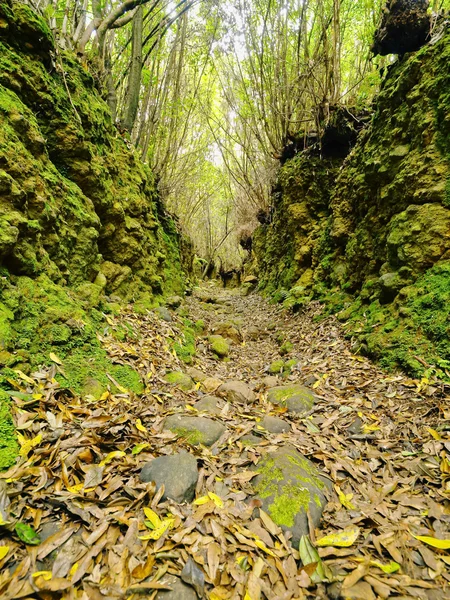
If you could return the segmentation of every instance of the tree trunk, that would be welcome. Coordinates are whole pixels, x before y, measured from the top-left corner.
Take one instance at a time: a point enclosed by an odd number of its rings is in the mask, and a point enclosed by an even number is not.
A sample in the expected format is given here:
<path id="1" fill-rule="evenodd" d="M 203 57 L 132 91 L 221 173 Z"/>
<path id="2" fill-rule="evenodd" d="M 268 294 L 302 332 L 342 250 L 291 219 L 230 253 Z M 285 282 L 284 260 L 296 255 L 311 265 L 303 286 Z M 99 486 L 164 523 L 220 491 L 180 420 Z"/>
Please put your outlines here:
<path id="1" fill-rule="evenodd" d="M 123 128 L 130 132 L 132 131 L 135 122 L 139 104 L 142 64 L 142 44 L 143 22 L 143 9 L 140 5 L 136 11 L 133 21 L 132 38 L 132 52 L 131 65 L 127 88 L 126 99 L 127 103 L 124 116 L 121 124 Z"/>

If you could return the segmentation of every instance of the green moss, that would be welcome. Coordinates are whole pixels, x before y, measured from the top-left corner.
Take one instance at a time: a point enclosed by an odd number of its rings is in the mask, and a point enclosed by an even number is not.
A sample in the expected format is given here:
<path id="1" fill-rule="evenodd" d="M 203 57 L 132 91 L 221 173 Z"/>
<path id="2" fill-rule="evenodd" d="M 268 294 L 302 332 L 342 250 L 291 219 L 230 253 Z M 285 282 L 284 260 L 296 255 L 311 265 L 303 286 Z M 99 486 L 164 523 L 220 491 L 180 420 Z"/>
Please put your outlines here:
<path id="1" fill-rule="evenodd" d="M 195 356 L 196 352 L 195 329 L 192 328 L 193 323 L 186 319 L 184 321 L 184 326 L 181 333 L 181 337 L 173 344 L 173 348 L 180 359 L 186 364 L 191 364 L 193 361 L 193 356 Z"/>
<path id="2" fill-rule="evenodd" d="M 174 371 L 169 373 L 164 376 L 164 380 L 168 383 L 179 387 L 185 391 L 190 391 L 194 387 L 194 383 L 192 379 L 187 375 L 181 372 Z"/>
<path id="3" fill-rule="evenodd" d="M 258 473 L 260 477 L 259 483 L 255 490 L 258 495 L 262 498 L 267 498 L 276 494 L 278 490 L 278 482 L 283 480 L 283 472 L 280 468 L 276 467 L 274 459 L 270 458 L 261 461 L 258 465 Z"/>
<path id="4" fill-rule="evenodd" d="M 206 439 L 203 433 L 199 431 L 194 431 L 183 428 L 179 428 L 171 430 L 175 433 L 180 437 L 182 437 L 188 444 L 193 445 L 204 444 Z"/>
<path id="5" fill-rule="evenodd" d="M 281 356 L 283 356 L 290 353 L 293 349 L 294 347 L 291 341 L 285 341 L 280 347 L 279 351 Z"/>
<path id="6" fill-rule="evenodd" d="M 18 454 L 18 445 L 14 431 L 14 425 L 11 417 L 9 396 L 0 390 L 0 471 L 4 470 L 13 465 Z"/>
<path id="7" fill-rule="evenodd" d="M 294 525 L 295 517 L 301 510 L 307 510 L 311 499 L 311 495 L 308 489 L 288 484 L 284 486 L 282 494 L 276 494 L 274 500 L 269 506 L 270 516 L 277 525 L 291 527 Z"/>
<path id="8" fill-rule="evenodd" d="M 220 335 L 213 335 L 209 336 L 208 340 L 211 345 L 212 350 L 219 358 L 223 358 L 228 356 L 230 349 L 229 345 L 225 338 Z"/>
<path id="9" fill-rule="evenodd" d="M 280 359 L 275 361 L 269 366 L 269 372 L 272 374 L 277 374 L 282 372 L 284 368 L 284 360 Z"/>

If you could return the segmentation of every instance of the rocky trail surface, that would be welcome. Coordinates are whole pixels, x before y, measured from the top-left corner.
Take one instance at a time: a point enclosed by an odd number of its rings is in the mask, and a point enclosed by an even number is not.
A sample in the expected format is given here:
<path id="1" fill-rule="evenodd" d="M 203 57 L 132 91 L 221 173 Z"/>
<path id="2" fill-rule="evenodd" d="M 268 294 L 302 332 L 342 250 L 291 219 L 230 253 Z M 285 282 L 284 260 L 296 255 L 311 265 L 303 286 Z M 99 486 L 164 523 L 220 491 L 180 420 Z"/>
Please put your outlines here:
<path id="1" fill-rule="evenodd" d="M 0 475 L 0 598 L 25 598 L 194 600 L 335 599 L 375 600 L 381 598 L 438 600 L 450 598 L 450 441 L 448 387 L 386 373 L 353 352 L 334 318 L 318 319 L 321 307 L 313 306 L 301 315 L 292 315 L 254 295 L 204 285 L 178 307 L 180 299 L 171 299 L 169 307 L 139 315 L 127 309 L 108 319 L 108 326 L 99 334 L 115 363 L 130 365 L 141 374 L 146 389 L 139 397 L 116 383 L 99 396 L 77 396 L 61 388 L 54 377 L 65 365 L 53 354 L 54 367 L 29 375 L 18 373 L 22 383 L 10 382 L 21 449 L 17 465 Z M 114 334 L 126 328 L 126 338 Z"/>

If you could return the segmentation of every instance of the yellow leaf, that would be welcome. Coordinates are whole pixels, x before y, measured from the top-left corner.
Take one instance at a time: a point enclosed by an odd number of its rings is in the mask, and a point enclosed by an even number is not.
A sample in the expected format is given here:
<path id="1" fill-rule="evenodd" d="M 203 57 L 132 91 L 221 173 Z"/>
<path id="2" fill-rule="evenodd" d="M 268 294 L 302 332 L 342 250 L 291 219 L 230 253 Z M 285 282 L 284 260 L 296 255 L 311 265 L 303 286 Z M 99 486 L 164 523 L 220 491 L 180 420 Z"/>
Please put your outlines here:
<path id="1" fill-rule="evenodd" d="M 173 526 L 174 519 L 164 519 L 159 526 L 149 533 L 143 536 L 139 536 L 139 539 L 143 541 L 152 540 L 157 540 L 162 537 L 165 532 Z"/>
<path id="2" fill-rule="evenodd" d="M 339 500 L 342 505 L 346 508 L 350 510 L 355 510 L 355 506 L 350 502 L 353 497 L 353 494 L 347 494 L 347 495 L 343 492 L 342 491 L 338 485 L 334 485 L 335 489 L 338 494 Z"/>
<path id="3" fill-rule="evenodd" d="M 429 536 L 417 536 L 411 533 L 414 538 L 433 547 L 440 549 L 450 549 L 450 539 L 440 539 Z"/>
<path id="4" fill-rule="evenodd" d="M 366 424 L 364 424 L 362 428 L 363 433 L 367 433 L 380 430 L 380 427 L 379 427 L 375 424 L 370 425 Z"/>
<path id="5" fill-rule="evenodd" d="M 75 494 L 79 493 L 83 490 L 84 486 L 84 483 L 80 483 L 72 486 L 68 487 L 67 486 L 67 491 L 69 491 L 71 493 L 75 493 Z"/>
<path id="6" fill-rule="evenodd" d="M 20 445 L 21 443 L 21 448 L 19 452 L 19 455 L 23 457 L 27 457 L 29 453 L 33 448 L 41 443 L 42 439 L 42 434 L 39 434 L 30 440 L 26 440 L 22 436 L 18 436 L 19 440 Z M 20 438 L 24 439 L 23 444 Z"/>
<path id="7" fill-rule="evenodd" d="M 109 398 L 110 394 L 110 392 L 109 391 L 105 391 L 101 396 L 99 400 L 102 401 L 103 401 Z"/>
<path id="8" fill-rule="evenodd" d="M 442 438 L 442 436 L 435 430 L 430 427 L 427 427 L 425 428 L 435 440 L 440 441 Z"/>
<path id="9" fill-rule="evenodd" d="M 359 536 L 360 530 L 358 527 L 352 527 L 339 532 L 328 535 L 316 541 L 316 545 L 320 547 L 330 546 L 339 547 L 348 547 L 354 544 Z"/>
<path id="10" fill-rule="evenodd" d="M 61 360 L 55 353 L 51 352 L 50 351 L 49 357 L 52 361 L 60 365 L 62 365 L 62 361 Z"/>
<path id="11" fill-rule="evenodd" d="M 200 497 L 195 500 L 194 500 L 193 504 L 199 506 L 205 504 L 210 501 L 210 497 L 208 496 L 204 496 Z"/>
<path id="12" fill-rule="evenodd" d="M 79 565 L 79 563 L 75 563 L 71 568 L 69 572 L 69 576 L 72 577 L 73 577 L 78 569 Z"/>
<path id="13" fill-rule="evenodd" d="M 192 405 L 186 404 L 185 406 L 185 410 L 193 412 L 198 412 L 197 409 L 195 409 Z"/>
<path id="14" fill-rule="evenodd" d="M 162 522 L 158 515 L 151 509 L 147 507 L 144 508 L 144 513 L 148 520 L 153 526 L 154 530 L 161 526 Z"/>
<path id="15" fill-rule="evenodd" d="M 321 384 L 322 382 L 319 378 L 317 381 L 316 380 L 312 386 L 312 389 L 317 389 Z"/>
<path id="16" fill-rule="evenodd" d="M 10 547 L 8 546 L 0 546 L 0 560 L 1 560 L 6 557 L 7 553 L 8 554 Z"/>
<path id="17" fill-rule="evenodd" d="M 14 369 L 14 371 L 21 379 L 30 384 L 34 384 L 35 383 L 33 379 L 32 379 L 26 375 L 20 370 L 18 369 Z"/>
<path id="18" fill-rule="evenodd" d="M 142 432 L 146 433 L 147 431 L 147 430 L 142 424 L 141 419 L 137 419 L 135 424 L 137 429 Z"/>
<path id="19" fill-rule="evenodd" d="M 393 573 L 399 570 L 400 569 L 400 565 L 394 561 L 392 561 L 389 563 L 385 565 L 377 561 L 371 560 L 369 564 L 376 567 L 380 568 L 383 572 L 388 574 Z"/>
<path id="20" fill-rule="evenodd" d="M 50 571 L 38 571 L 32 574 L 33 579 L 34 578 L 41 577 L 46 581 L 50 581 L 52 577 L 52 572 Z"/>
<path id="21" fill-rule="evenodd" d="M 222 499 L 218 496 L 215 494 L 211 492 L 208 492 L 208 495 L 211 500 L 213 500 L 214 504 L 219 508 L 223 508 L 224 507 L 224 503 Z"/>
<path id="22" fill-rule="evenodd" d="M 126 453 L 123 451 L 111 451 L 99 464 L 99 466 L 104 466 L 106 465 L 116 458 L 120 458 L 126 456 Z"/>
<path id="23" fill-rule="evenodd" d="M 268 548 L 267 547 L 262 540 L 258 539 L 255 539 L 255 545 L 269 555 L 276 558 L 276 555 Z"/>

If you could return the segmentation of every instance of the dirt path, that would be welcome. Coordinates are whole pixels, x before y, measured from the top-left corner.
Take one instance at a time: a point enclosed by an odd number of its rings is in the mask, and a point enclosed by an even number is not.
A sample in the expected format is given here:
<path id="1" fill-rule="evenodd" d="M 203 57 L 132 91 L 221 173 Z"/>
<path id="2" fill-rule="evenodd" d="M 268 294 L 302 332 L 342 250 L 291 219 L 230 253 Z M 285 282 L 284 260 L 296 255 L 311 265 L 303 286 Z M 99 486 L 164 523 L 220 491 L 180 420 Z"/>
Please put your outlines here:
<path id="1" fill-rule="evenodd" d="M 398 598 L 450 599 L 449 547 L 450 529 L 449 403 L 442 388 L 396 375 L 387 375 L 364 358 L 354 355 L 334 319 L 317 321 L 318 306 L 299 316 L 289 315 L 256 295 L 245 296 L 205 285 L 164 321 L 155 312 L 145 315 L 123 312 L 104 335 L 104 342 L 114 360 L 134 367 L 144 378 L 147 390 L 138 398 L 124 388 L 117 394 L 105 393 L 100 399 L 75 397 L 59 388 L 53 378 L 60 365 L 24 380 L 15 400 L 17 425 L 23 437 L 20 463 L 0 476 L 0 515 L 7 524 L 0 530 L 0 597 L 5 598 L 142 598 L 180 600 L 202 597 L 214 600 L 333 598 L 361 599 Z M 255 475 L 263 461 L 288 447 L 314 463 L 327 485 L 328 502 L 318 529 L 309 513 L 308 532 L 299 549 L 291 526 L 278 527 L 255 492 Z M 292 413 L 284 406 L 267 401 L 270 388 L 300 384 L 316 396 L 313 405 L 301 413 Z M 174 354 L 174 344 L 182 342 L 187 318 L 192 322 L 204 321 L 193 366 L 183 365 Z M 210 334 L 230 335 L 228 356 L 221 361 L 211 352 Z M 176 385 L 168 383 L 167 373 L 182 371 L 193 376 Z M 285 431 L 271 434 L 264 425 L 270 415 Z M 119 342 L 113 331 L 126 322 L 131 334 Z M 231 391 L 221 384 L 242 383 Z M 337 538 L 320 541 L 326 534 L 337 534 Z M 276 377 L 268 371 L 283 369 Z"/>

